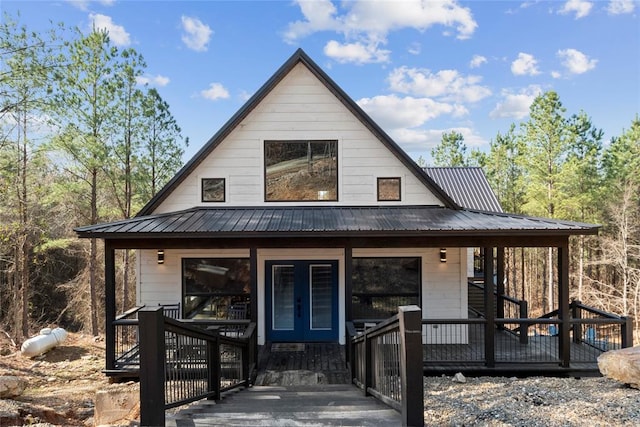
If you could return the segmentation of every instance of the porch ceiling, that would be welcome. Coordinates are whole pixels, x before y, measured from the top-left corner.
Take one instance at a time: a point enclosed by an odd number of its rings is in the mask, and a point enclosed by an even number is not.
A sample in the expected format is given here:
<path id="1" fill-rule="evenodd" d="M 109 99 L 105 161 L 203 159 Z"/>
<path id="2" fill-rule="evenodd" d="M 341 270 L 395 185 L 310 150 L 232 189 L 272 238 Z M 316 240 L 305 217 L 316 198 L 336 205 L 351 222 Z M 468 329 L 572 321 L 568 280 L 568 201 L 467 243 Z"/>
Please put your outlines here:
<path id="1" fill-rule="evenodd" d="M 388 206 L 328 207 L 196 207 L 187 210 L 155 215 L 142 216 L 115 222 L 75 228 L 79 238 L 123 239 L 142 238 L 282 238 L 305 237 L 414 237 L 493 236 L 559 236 L 597 234 L 598 225 L 502 213 L 467 210 L 457 210 L 433 206 Z"/>

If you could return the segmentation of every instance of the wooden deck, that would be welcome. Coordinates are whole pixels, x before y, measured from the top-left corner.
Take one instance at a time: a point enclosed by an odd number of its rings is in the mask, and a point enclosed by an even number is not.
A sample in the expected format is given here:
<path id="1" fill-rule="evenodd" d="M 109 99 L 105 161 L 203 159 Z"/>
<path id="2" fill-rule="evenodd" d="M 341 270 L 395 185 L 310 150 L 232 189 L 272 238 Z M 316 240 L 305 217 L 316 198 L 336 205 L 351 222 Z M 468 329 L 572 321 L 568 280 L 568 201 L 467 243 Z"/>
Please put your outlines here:
<path id="1" fill-rule="evenodd" d="M 258 364 L 258 372 L 255 385 L 286 385 L 296 381 L 296 377 L 307 377 L 306 382 L 316 379 L 318 384 L 351 384 L 350 373 L 347 369 L 344 347 L 336 343 L 268 343 L 260 348 Z"/>

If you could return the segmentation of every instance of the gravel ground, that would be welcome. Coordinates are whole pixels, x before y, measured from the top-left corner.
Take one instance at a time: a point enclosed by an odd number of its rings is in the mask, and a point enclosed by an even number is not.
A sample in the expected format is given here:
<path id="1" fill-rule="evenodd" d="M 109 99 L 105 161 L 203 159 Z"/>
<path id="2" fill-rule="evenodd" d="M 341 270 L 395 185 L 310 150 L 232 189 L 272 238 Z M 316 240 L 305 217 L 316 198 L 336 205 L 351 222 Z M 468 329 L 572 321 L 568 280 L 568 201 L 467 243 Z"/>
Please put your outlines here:
<path id="1" fill-rule="evenodd" d="M 425 426 L 517 426 L 521 427 L 570 426 L 640 426 L 640 390 L 630 388 L 613 380 L 600 377 L 576 379 L 570 378 L 548 378 L 544 377 L 518 378 L 488 377 L 466 378 L 466 383 L 454 382 L 452 377 L 425 377 L 424 382 L 425 408 Z"/>

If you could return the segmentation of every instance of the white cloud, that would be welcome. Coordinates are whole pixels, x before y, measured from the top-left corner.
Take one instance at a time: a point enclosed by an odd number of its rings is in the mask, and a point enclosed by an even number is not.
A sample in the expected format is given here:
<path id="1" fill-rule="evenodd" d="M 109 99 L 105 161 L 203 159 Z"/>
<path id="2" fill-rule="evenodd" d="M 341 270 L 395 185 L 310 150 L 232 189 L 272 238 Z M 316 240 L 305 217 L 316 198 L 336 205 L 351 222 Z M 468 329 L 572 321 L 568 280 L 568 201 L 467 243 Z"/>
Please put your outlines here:
<path id="1" fill-rule="evenodd" d="M 308 1 L 304 0 L 296 0 L 304 19 L 290 23 L 283 35 L 285 41 L 292 44 L 305 37 L 317 32 L 327 31 L 342 34 L 345 38 L 342 46 L 360 45 L 369 47 L 369 51 L 377 51 L 377 46 L 386 43 L 388 34 L 393 31 L 409 28 L 422 31 L 437 25 L 443 26 L 447 29 L 453 29 L 459 39 L 470 38 L 477 26 L 469 8 L 460 6 L 455 0 L 429 1 L 413 0 L 404 0 L 400 7 L 397 2 L 383 1 L 358 0 L 339 3 L 343 9 L 339 10 L 331 0 Z M 343 56 L 343 60 L 347 61 L 350 56 Z M 388 51 L 383 51 L 385 56 L 389 55 Z M 376 49 L 372 50 L 373 45 Z"/>
<path id="2" fill-rule="evenodd" d="M 395 95 L 382 95 L 371 98 L 363 98 L 357 101 L 358 105 L 370 115 L 379 124 L 386 129 L 414 128 L 422 125 L 428 121 L 444 114 L 453 114 L 457 116 L 461 116 L 469 112 L 462 106 L 452 104 L 437 102 L 429 98 L 399 97 Z"/>
<path id="3" fill-rule="evenodd" d="M 607 12 L 612 15 L 627 14 L 633 13 L 635 9 L 635 5 L 634 0 L 610 0 L 607 8 Z"/>
<path id="4" fill-rule="evenodd" d="M 369 44 L 365 45 L 359 42 L 342 44 L 334 40 L 331 40 L 325 45 L 324 50 L 325 55 L 341 63 L 354 63 L 359 64 L 389 62 L 389 52 L 391 51 L 380 49 L 374 44 Z"/>
<path id="5" fill-rule="evenodd" d="M 65 0 L 73 6 L 83 11 L 88 11 L 89 9 L 89 4 L 93 1 L 89 0 Z M 115 0 L 99 0 L 96 2 L 104 6 L 112 6 L 115 2 Z"/>
<path id="6" fill-rule="evenodd" d="M 486 87 L 480 85 L 481 77 L 472 75 L 468 76 L 464 76 L 455 70 L 443 70 L 433 73 L 427 69 L 400 67 L 392 71 L 388 78 L 392 91 L 424 97 L 437 97 L 444 101 L 463 103 L 466 102 L 477 102 L 491 95 L 491 91 Z"/>
<path id="7" fill-rule="evenodd" d="M 557 79 L 561 78 L 562 76 L 562 74 L 560 72 L 556 71 L 552 71 L 551 74 L 552 78 Z"/>
<path id="8" fill-rule="evenodd" d="M 479 55 L 474 55 L 471 60 L 469 64 L 470 68 L 477 68 L 484 64 L 488 62 L 487 58 L 483 56 Z"/>
<path id="9" fill-rule="evenodd" d="M 537 61 L 533 55 L 525 53 L 520 52 L 517 59 L 512 62 L 511 66 L 511 70 L 514 75 L 529 75 L 531 76 L 541 74 L 537 67 Z"/>
<path id="10" fill-rule="evenodd" d="M 593 6 L 593 3 L 585 0 L 568 0 L 564 5 L 559 11 L 560 14 L 570 14 L 575 13 L 575 19 L 579 19 L 588 16 Z"/>
<path id="11" fill-rule="evenodd" d="M 123 26 L 115 24 L 112 19 L 112 18 L 106 15 L 90 13 L 89 18 L 92 22 L 90 30 L 96 29 L 97 30 L 104 30 L 108 32 L 110 40 L 117 46 L 127 46 L 131 44 L 129 33 L 125 30 Z"/>
<path id="12" fill-rule="evenodd" d="M 557 56 L 562 59 L 562 64 L 570 74 L 582 74 L 595 68 L 598 61 L 595 59 L 591 59 L 583 53 L 575 49 L 566 49 L 557 51 Z"/>
<path id="13" fill-rule="evenodd" d="M 537 96 L 542 93 L 542 89 L 536 85 L 531 85 L 515 93 L 509 90 L 503 90 L 501 95 L 502 99 L 490 113 L 490 117 L 494 119 L 499 118 L 507 118 L 522 119 L 527 116 L 528 116 L 530 107 Z"/>
<path id="14" fill-rule="evenodd" d="M 477 147 L 485 145 L 489 142 L 475 133 L 474 130 L 468 127 L 457 127 L 446 129 L 396 129 L 389 132 L 389 135 L 408 153 L 412 153 L 429 156 L 428 151 L 437 146 L 441 141 L 443 133 L 455 131 L 463 135 L 466 147 Z"/>
<path id="15" fill-rule="evenodd" d="M 419 55 L 421 52 L 421 44 L 417 42 L 414 42 L 409 46 L 407 50 L 408 52 L 409 53 L 413 55 Z"/>
<path id="16" fill-rule="evenodd" d="M 226 99 L 230 97 L 228 90 L 220 83 L 211 83 L 208 89 L 200 91 L 200 94 L 203 98 L 211 100 Z"/>
<path id="17" fill-rule="evenodd" d="M 212 34 L 214 33 L 209 26 L 203 23 L 197 18 L 181 16 L 182 28 L 184 32 L 181 39 L 189 49 L 196 51 L 206 51 Z"/>
<path id="18" fill-rule="evenodd" d="M 163 87 L 167 85 L 171 80 L 167 77 L 160 75 L 153 76 L 149 75 L 145 75 L 143 76 L 139 76 L 135 79 L 139 85 L 149 85 L 159 87 Z"/>

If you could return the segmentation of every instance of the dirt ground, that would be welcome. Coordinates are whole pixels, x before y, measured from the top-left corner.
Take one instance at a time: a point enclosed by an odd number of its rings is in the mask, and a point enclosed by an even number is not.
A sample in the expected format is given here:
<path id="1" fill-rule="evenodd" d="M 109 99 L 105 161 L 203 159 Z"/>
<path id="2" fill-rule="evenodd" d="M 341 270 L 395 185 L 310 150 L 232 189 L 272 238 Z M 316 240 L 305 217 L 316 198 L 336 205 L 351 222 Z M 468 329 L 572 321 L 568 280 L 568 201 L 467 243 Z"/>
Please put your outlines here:
<path id="1" fill-rule="evenodd" d="M 19 376 L 27 380 L 28 384 L 23 395 L 14 399 L 0 399 L 0 427 L 38 424 L 68 426 L 93 426 L 94 403 L 96 391 L 107 387 L 109 380 L 103 373 L 105 348 L 103 338 L 70 333 L 63 344 L 38 357 L 31 358 L 23 357 L 20 352 L 4 334 L 0 333 L 0 376 L 8 375 Z"/>

